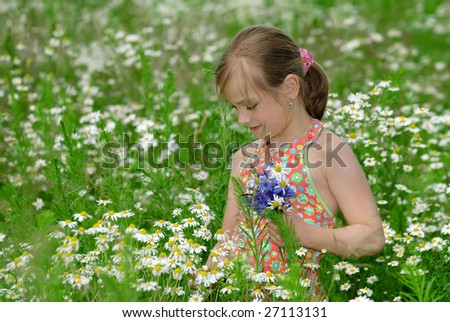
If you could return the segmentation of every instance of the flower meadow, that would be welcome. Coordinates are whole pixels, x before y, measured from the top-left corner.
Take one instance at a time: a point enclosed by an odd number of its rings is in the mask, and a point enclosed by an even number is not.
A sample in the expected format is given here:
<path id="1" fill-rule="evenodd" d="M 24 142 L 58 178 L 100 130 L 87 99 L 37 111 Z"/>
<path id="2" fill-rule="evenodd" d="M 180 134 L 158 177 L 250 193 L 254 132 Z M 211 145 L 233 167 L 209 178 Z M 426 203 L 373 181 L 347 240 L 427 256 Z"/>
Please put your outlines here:
<path id="1" fill-rule="evenodd" d="M 300 301 L 310 281 L 288 273 L 261 272 L 241 261 L 227 259 L 234 245 L 220 228 L 227 195 L 231 154 L 253 138 L 238 125 L 230 108 L 219 103 L 214 85 L 213 71 L 222 51 L 237 31 L 251 24 L 267 24 L 283 29 L 308 49 L 327 72 L 330 83 L 330 97 L 323 123 L 352 146 L 369 180 L 383 221 L 386 243 L 384 251 L 376 256 L 356 259 L 341 258 L 325 252 L 318 271 L 329 301 L 450 301 L 450 226 L 449 193 L 450 138 L 449 79 L 450 3 L 436 0 L 359 2 L 353 1 L 268 1 L 145 1 L 19 1 L 7 0 L 0 5 L 0 301 L 221 301 Z M 203 266 L 217 240 L 225 245 L 211 254 L 217 269 L 207 271 Z M 306 253 L 301 247 L 295 253 L 301 259 Z M 342 216 L 338 214 L 338 227 L 345 224 Z"/>

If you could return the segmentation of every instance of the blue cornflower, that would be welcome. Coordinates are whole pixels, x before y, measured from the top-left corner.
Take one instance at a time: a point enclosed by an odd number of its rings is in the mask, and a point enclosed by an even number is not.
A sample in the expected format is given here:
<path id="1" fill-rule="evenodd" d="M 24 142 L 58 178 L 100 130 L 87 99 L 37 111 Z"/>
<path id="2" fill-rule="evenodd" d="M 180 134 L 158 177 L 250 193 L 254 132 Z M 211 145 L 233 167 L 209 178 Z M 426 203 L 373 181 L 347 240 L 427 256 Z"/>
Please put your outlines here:
<path id="1" fill-rule="evenodd" d="M 247 195 L 246 198 L 249 206 L 254 209 L 260 214 L 263 214 L 266 208 L 276 209 L 284 211 L 290 208 L 289 198 L 295 195 L 295 190 L 291 187 L 288 184 L 284 179 L 280 181 L 277 177 L 272 175 L 274 170 L 269 167 L 265 167 L 259 174 L 259 177 L 253 189 L 253 192 Z M 280 206 L 274 207 L 274 203 Z"/>

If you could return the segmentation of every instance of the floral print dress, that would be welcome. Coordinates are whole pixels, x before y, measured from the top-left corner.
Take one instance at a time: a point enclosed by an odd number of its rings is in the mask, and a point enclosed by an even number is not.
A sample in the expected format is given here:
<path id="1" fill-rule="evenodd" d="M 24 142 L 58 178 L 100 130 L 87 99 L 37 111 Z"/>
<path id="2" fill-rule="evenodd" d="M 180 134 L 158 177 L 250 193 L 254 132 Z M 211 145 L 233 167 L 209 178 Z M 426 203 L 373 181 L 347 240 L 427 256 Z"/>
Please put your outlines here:
<path id="1" fill-rule="evenodd" d="M 277 148 L 270 148 L 262 139 L 257 150 L 257 162 L 253 162 L 245 167 L 241 167 L 240 180 L 245 190 L 249 192 L 254 185 L 257 174 L 262 171 L 268 163 L 279 165 L 283 170 L 288 183 L 295 191 L 295 196 L 290 198 L 291 209 L 308 224 L 320 227 L 331 228 L 335 225 L 336 220 L 335 216 L 325 204 L 313 183 L 309 169 L 305 163 L 308 146 L 317 140 L 323 128 L 323 124 L 318 120 L 312 119 L 303 136 L 288 144 L 284 144 Z M 283 255 L 278 247 L 270 241 L 267 229 L 265 219 L 259 218 L 256 230 L 257 242 L 260 247 L 260 254 L 258 271 L 277 273 L 285 272 L 288 268 Z M 307 248 L 302 257 L 304 270 L 301 278 L 309 280 L 308 294 L 311 300 L 324 300 L 325 296 L 318 280 L 318 269 L 322 252 Z M 238 224 L 233 239 L 237 246 L 237 254 L 255 266 L 256 261 L 252 253 L 249 249 L 250 243 L 244 231 L 248 225 L 244 219 L 244 215 L 241 211 Z"/>

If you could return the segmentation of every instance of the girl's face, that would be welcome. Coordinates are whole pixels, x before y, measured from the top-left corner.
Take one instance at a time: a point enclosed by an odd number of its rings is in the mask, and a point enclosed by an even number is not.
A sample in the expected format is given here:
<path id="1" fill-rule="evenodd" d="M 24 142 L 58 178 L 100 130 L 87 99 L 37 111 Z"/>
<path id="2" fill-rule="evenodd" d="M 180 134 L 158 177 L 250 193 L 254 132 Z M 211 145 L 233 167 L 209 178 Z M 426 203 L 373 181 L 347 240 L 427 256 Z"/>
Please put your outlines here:
<path id="1" fill-rule="evenodd" d="M 290 142 L 289 137 L 290 129 L 292 126 L 292 112 L 289 111 L 289 100 L 287 96 L 273 94 L 262 91 L 251 90 L 247 91 L 242 88 L 243 82 L 237 77 L 232 77 L 223 92 L 225 99 L 231 103 L 240 124 L 247 127 L 251 131 L 259 138 L 264 138 L 269 135 L 271 142 L 284 143 Z"/>

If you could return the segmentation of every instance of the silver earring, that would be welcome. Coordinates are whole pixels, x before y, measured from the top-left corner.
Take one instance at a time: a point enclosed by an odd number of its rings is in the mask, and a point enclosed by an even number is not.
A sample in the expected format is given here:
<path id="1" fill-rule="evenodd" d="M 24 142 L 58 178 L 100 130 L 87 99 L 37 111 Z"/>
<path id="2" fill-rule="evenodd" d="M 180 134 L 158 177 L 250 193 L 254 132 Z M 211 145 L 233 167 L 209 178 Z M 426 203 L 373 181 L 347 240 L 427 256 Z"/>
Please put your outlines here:
<path id="1" fill-rule="evenodd" d="M 288 107 L 290 112 L 294 111 L 293 110 L 293 103 L 291 99 L 289 102 L 289 106 Z"/>

